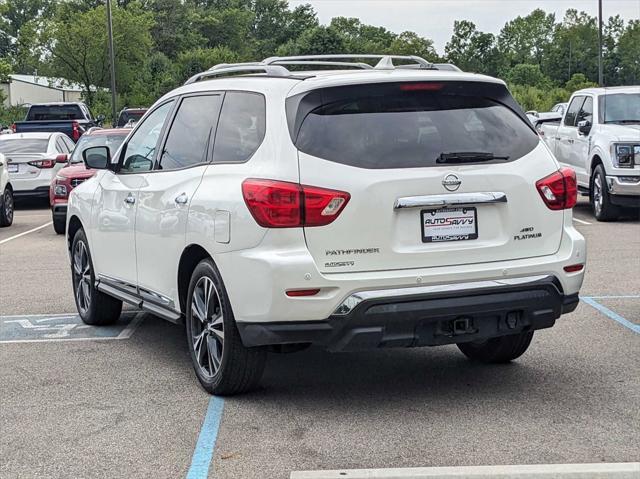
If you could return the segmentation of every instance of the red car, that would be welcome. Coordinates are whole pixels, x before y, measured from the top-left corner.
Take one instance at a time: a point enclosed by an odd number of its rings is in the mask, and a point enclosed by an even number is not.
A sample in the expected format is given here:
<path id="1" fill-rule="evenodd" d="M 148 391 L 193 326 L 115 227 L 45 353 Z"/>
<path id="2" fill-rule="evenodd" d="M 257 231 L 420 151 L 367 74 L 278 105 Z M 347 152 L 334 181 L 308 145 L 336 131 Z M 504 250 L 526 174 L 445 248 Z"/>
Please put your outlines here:
<path id="1" fill-rule="evenodd" d="M 97 170 L 87 168 L 83 161 L 82 152 L 89 147 L 100 146 L 108 146 L 113 155 L 131 130 L 126 128 L 117 129 L 101 129 L 91 130 L 82 136 L 68 159 L 62 154 L 58 161 L 68 162 L 67 166 L 59 170 L 55 178 L 51 183 L 49 195 L 52 212 L 53 226 L 56 233 L 64 235 L 66 224 L 66 218 L 68 197 L 73 188 L 94 175 Z"/>

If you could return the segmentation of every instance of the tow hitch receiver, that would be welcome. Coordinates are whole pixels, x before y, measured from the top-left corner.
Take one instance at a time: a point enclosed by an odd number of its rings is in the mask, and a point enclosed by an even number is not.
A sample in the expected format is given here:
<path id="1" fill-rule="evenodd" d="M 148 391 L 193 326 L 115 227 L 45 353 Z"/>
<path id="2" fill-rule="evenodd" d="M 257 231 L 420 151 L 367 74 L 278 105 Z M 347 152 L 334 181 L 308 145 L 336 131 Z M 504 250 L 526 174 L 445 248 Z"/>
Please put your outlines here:
<path id="1" fill-rule="evenodd" d="M 463 335 L 474 334 L 478 332 L 473 323 L 473 319 L 469 317 L 461 317 L 451 320 L 440 321 L 436 332 L 436 336 L 446 336 L 450 337 Z"/>

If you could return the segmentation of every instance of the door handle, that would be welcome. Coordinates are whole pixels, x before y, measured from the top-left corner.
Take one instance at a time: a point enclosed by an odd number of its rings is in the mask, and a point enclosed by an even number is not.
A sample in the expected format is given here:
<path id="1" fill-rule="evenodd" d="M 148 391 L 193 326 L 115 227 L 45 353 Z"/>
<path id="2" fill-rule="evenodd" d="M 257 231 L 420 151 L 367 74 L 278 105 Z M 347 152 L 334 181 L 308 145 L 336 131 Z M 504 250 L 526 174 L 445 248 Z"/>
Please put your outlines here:
<path id="1" fill-rule="evenodd" d="M 135 204 L 136 199 L 135 198 L 130 192 L 128 196 L 124 198 L 124 202 L 127 204 L 131 204 L 129 205 Z"/>
<path id="2" fill-rule="evenodd" d="M 185 192 L 177 196 L 174 201 L 178 205 L 183 205 L 187 204 L 189 199 Z"/>

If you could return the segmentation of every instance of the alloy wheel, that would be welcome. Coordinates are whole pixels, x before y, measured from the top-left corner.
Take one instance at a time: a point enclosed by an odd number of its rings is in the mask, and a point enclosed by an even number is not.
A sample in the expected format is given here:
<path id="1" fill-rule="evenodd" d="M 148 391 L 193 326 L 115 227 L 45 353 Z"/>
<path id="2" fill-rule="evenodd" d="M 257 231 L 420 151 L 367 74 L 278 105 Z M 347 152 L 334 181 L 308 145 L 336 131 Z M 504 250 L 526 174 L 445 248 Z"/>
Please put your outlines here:
<path id="1" fill-rule="evenodd" d="M 224 320 L 220 298 L 220 295 L 211 278 L 203 275 L 197 282 L 194 288 L 191 300 L 191 313 L 190 317 L 191 335 L 191 344 L 194 352 L 197 365 L 203 375 L 209 378 L 213 377 L 219 370 L 222 362 L 224 342 Z"/>
<path id="2" fill-rule="evenodd" d="M 14 211 L 13 197 L 10 191 L 7 189 L 4 194 L 4 201 L 5 217 L 8 222 L 11 223 L 13 219 Z"/>
<path id="3" fill-rule="evenodd" d="M 596 216 L 599 216 L 602 210 L 603 197 L 601 176 L 597 174 L 594 179 L 593 194 L 593 198 L 594 208 Z"/>
<path id="4" fill-rule="evenodd" d="M 91 268 L 87 249 L 84 241 L 81 240 L 76 242 L 73 257 L 73 272 L 75 287 L 75 291 L 76 301 L 79 312 L 83 315 L 89 310 L 91 303 Z"/>

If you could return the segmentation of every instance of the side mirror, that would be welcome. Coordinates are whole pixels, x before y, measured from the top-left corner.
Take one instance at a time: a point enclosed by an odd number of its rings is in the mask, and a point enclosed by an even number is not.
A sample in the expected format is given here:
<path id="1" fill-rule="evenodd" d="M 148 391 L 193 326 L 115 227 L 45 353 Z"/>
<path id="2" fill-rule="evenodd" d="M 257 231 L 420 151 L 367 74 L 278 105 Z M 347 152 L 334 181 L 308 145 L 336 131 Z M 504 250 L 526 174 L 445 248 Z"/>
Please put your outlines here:
<path id="1" fill-rule="evenodd" d="M 578 130 L 580 134 L 584 135 L 588 135 L 592 127 L 591 122 L 587 120 L 583 120 L 583 121 L 578 122 Z"/>
<path id="2" fill-rule="evenodd" d="M 110 151 L 108 147 L 104 146 L 98 146 L 85 149 L 82 153 L 85 164 L 87 168 L 98 169 L 109 169 L 111 158 Z"/>
<path id="3" fill-rule="evenodd" d="M 101 114 L 96 117 L 96 119 L 97 123 L 101 124 L 105 119 L 106 118 L 105 115 Z"/>
<path id="4" fill-rule="evenodd" d="M 55 159 L 56 163 L 67 163 L 69 158 L 67 154 L 58 154 Z"/>

